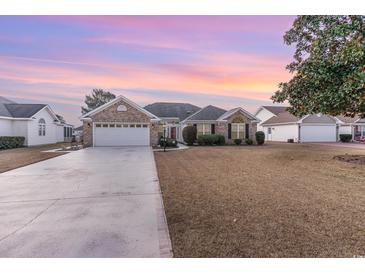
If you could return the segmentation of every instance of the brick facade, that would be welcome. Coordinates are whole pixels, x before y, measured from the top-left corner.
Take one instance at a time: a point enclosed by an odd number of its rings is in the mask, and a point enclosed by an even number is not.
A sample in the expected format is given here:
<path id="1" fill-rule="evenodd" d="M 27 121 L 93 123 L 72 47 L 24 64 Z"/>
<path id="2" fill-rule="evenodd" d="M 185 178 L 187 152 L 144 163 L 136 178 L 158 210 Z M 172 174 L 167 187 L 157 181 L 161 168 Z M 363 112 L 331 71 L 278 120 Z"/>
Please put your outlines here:
<path id="1" fill-rule="evenodd" d="M 228 139 L 228 124 L 231 123 L 237 122 L 247 124 L 249 124 L 249 138 L 256 142 L 255 137 L 255 136 L 257 129 L 257 125 L 256 123 L 252 123 L 250 118 L 249 118 L 240 112 L 237 112 L 230 117 L 225 121 L 223 121 L 215 122 L 215 134 L 219 134 L 224 136 L 227 144 L 231 144 L 233 143 L 233 139 Z M 198 124 L 200 123 L 194 122 L 190 123 L 186 123 L 189 125 Z M 245 132 L 244 134 L 245 137 Z M 245 131 L 245 127 L 244 130 Z"/>
<path id="2" fill-rule="evenodd" d="M 93 146 L 93 130 L 92 123 L 99 122 L 106 122 L 133 123 L 144 123 L 149 124 L 150 132 L 150 145 L 154 145 L 158 143 L 158 123 L 152 123 L 150 117 L 144 113 L 122 100 L 116 102 L 112 105 L 90 116 L 91 121 L 83 121 L 83 135 L 84 146 Z M 126 111 L 117 111 L 118 105 L 123 105 L 126 107 Z"/>

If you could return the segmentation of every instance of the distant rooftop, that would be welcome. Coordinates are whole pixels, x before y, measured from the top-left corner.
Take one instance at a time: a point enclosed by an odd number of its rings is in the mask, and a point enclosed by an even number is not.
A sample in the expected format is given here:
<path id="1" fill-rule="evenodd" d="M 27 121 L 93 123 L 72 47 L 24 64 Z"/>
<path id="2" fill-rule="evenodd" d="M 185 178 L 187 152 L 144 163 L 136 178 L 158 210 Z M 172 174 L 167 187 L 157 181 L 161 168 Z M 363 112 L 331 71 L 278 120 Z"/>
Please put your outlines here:
<path id="1" fill-rule="evenodd" d="M 200 108 L 194 105 L 187 103 L 181 103 L 161 102 L 155 102 L 157 103 L 150 104 L 144 107 L 144 109 L 145 109 L 158 117 L 163 118 L 171 118 L 173 117 L 181 119 L 179 120 L 181 121 L 185 119 L 189 116 L 200 110 Z"/>
<path id="2" fill-rule="evenodd" d="M 199 111 L 187 118 L 189 119 L 186 120 L 197 121 L 211 121 L 216 120 L 225 113 L 226 113 L 226 110 L 210 105 L 206 106 L 208 107 L 205 107 Z"/>
<path id="3" fill-rule="evenodd" d="M 278 113 L 286 112 L 288 108 L 288 106 L 261 106 L 264 108 L 276 115 L 280 114 Z"/>

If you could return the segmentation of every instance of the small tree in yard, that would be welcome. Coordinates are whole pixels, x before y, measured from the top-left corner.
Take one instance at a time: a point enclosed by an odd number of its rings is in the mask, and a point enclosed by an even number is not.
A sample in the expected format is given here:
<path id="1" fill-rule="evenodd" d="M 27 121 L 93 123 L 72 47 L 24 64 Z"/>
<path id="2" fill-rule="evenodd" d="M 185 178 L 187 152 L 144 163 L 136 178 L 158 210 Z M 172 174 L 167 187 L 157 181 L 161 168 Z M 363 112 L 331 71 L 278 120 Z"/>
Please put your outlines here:
<path id="1" fill-rule="evenodd" d="M 196 138 L 197 132 L 195 127 L 193 126 L 187 126 L 183 129 L 183 133 L 182 131 L 184 141 L 189 145 L 193 145 L 196 140 Z"/>
<path id="2" fill-rule="evenodd" d="M 295 45 L 296 49 L 292 62 L 286 67 L 293 75 L 292 79 L 279 85 L 279 90 L 271 97 L 276 102 L 289 102 L 291 106 L 288 111 L 299 117 L 312 113 L 320 113 L 332 115 L 337 115 L 341 114 L 352 117 L 356 115 L 365 116 L 365 16 L 359 15 L 351 15 L 349 16 L 298 16 L 295 20 L 292 27 L 284 36 L 284 42 L 289 45 Z"/>
<path id="3" fill-rule="evenodd" d="M 85 98 L 85 103 L 87 107 L 82 107 L 82 114 L 83 114 L 87 113 L 108 102 L 116 98 L 117 97 L 113 94 L 102 89 L 93 89 L 92 94 L 90 95 L 86 95 Z"/>
<path id="4" fill-rule="evenodd" d="M 260 145 L 264 144 L 265 139 L 265 135 L 264 132 L 260 131 L 257 131 L 255 135 L 257 144 Z"/>

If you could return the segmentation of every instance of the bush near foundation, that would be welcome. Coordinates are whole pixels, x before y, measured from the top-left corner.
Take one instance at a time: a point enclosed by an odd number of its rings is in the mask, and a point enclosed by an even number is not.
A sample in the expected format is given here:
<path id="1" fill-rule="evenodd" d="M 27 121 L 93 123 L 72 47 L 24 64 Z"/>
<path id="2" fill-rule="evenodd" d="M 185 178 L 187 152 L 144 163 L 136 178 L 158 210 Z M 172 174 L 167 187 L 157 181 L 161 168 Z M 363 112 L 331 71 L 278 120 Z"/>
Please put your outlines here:
<path id="1" fill-rule="evenodd" d="M 341 142 L 347 143 L 351 141 L 352 139 L 352 134 L 340 134 L 339 137 Z"/>
<path id="2" fill-rule="evenodd" d="M 24 145 L 25 137 L 19 136 L 0 136 L 0 149 L 9 149 L 21 147 Z"/>
<path id="3" fill-rule="evenodd" d="M 242 142 L 242 140 L 240 139 L 234 139 L 234 143 L 237 145 L 240 145 Z"/>
<path id="4" fill-rule="evenodd" d="M 196 140 L 197 130 L 196 132 L 196 127 L 192 126 L 186 126 L 183 130 L 182 134 L 183 136 L 184 141 L 189 145 L 193 145 Z"/>
<path id="5" fill-rule="evenodd" d="M 260 131 L 257 131 L 255 135 L 257 144 L 260 145 L 264 144 L 265 140 L 265 136 L 264 132 Z"/>
<path id="6" fill-rule="evenodd" d="M 166 143 L 166 147 L 177 147 L 177 141 L 175 139 L 167 138 L 163 139 L 165 138 L 161 137 L 159 143 L 161 147 L 165 147 L 165 143 Z"/>
<path id="7" fill-rule="evenodd" d="M 208 134 L 206 135 L 199 135 L 197 141 L 199 145 L 224 145 L 225 143 L 225 138 L 223 135 L 215 134 Z"/>

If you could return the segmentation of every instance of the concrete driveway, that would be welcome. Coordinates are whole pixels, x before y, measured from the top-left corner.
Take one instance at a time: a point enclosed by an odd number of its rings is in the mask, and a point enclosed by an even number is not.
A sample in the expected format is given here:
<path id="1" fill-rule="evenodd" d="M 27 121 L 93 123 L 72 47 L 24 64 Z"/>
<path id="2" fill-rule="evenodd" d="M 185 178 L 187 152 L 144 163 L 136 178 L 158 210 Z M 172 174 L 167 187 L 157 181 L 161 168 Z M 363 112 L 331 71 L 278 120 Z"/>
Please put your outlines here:
<path id="1" fill-rule="evenodd" d="M 127 147 L 123 148 L 89 148 L 0 174 L 0 257 L 169 257 L 171 249 L 153 153 L 150 147 Z"/>

